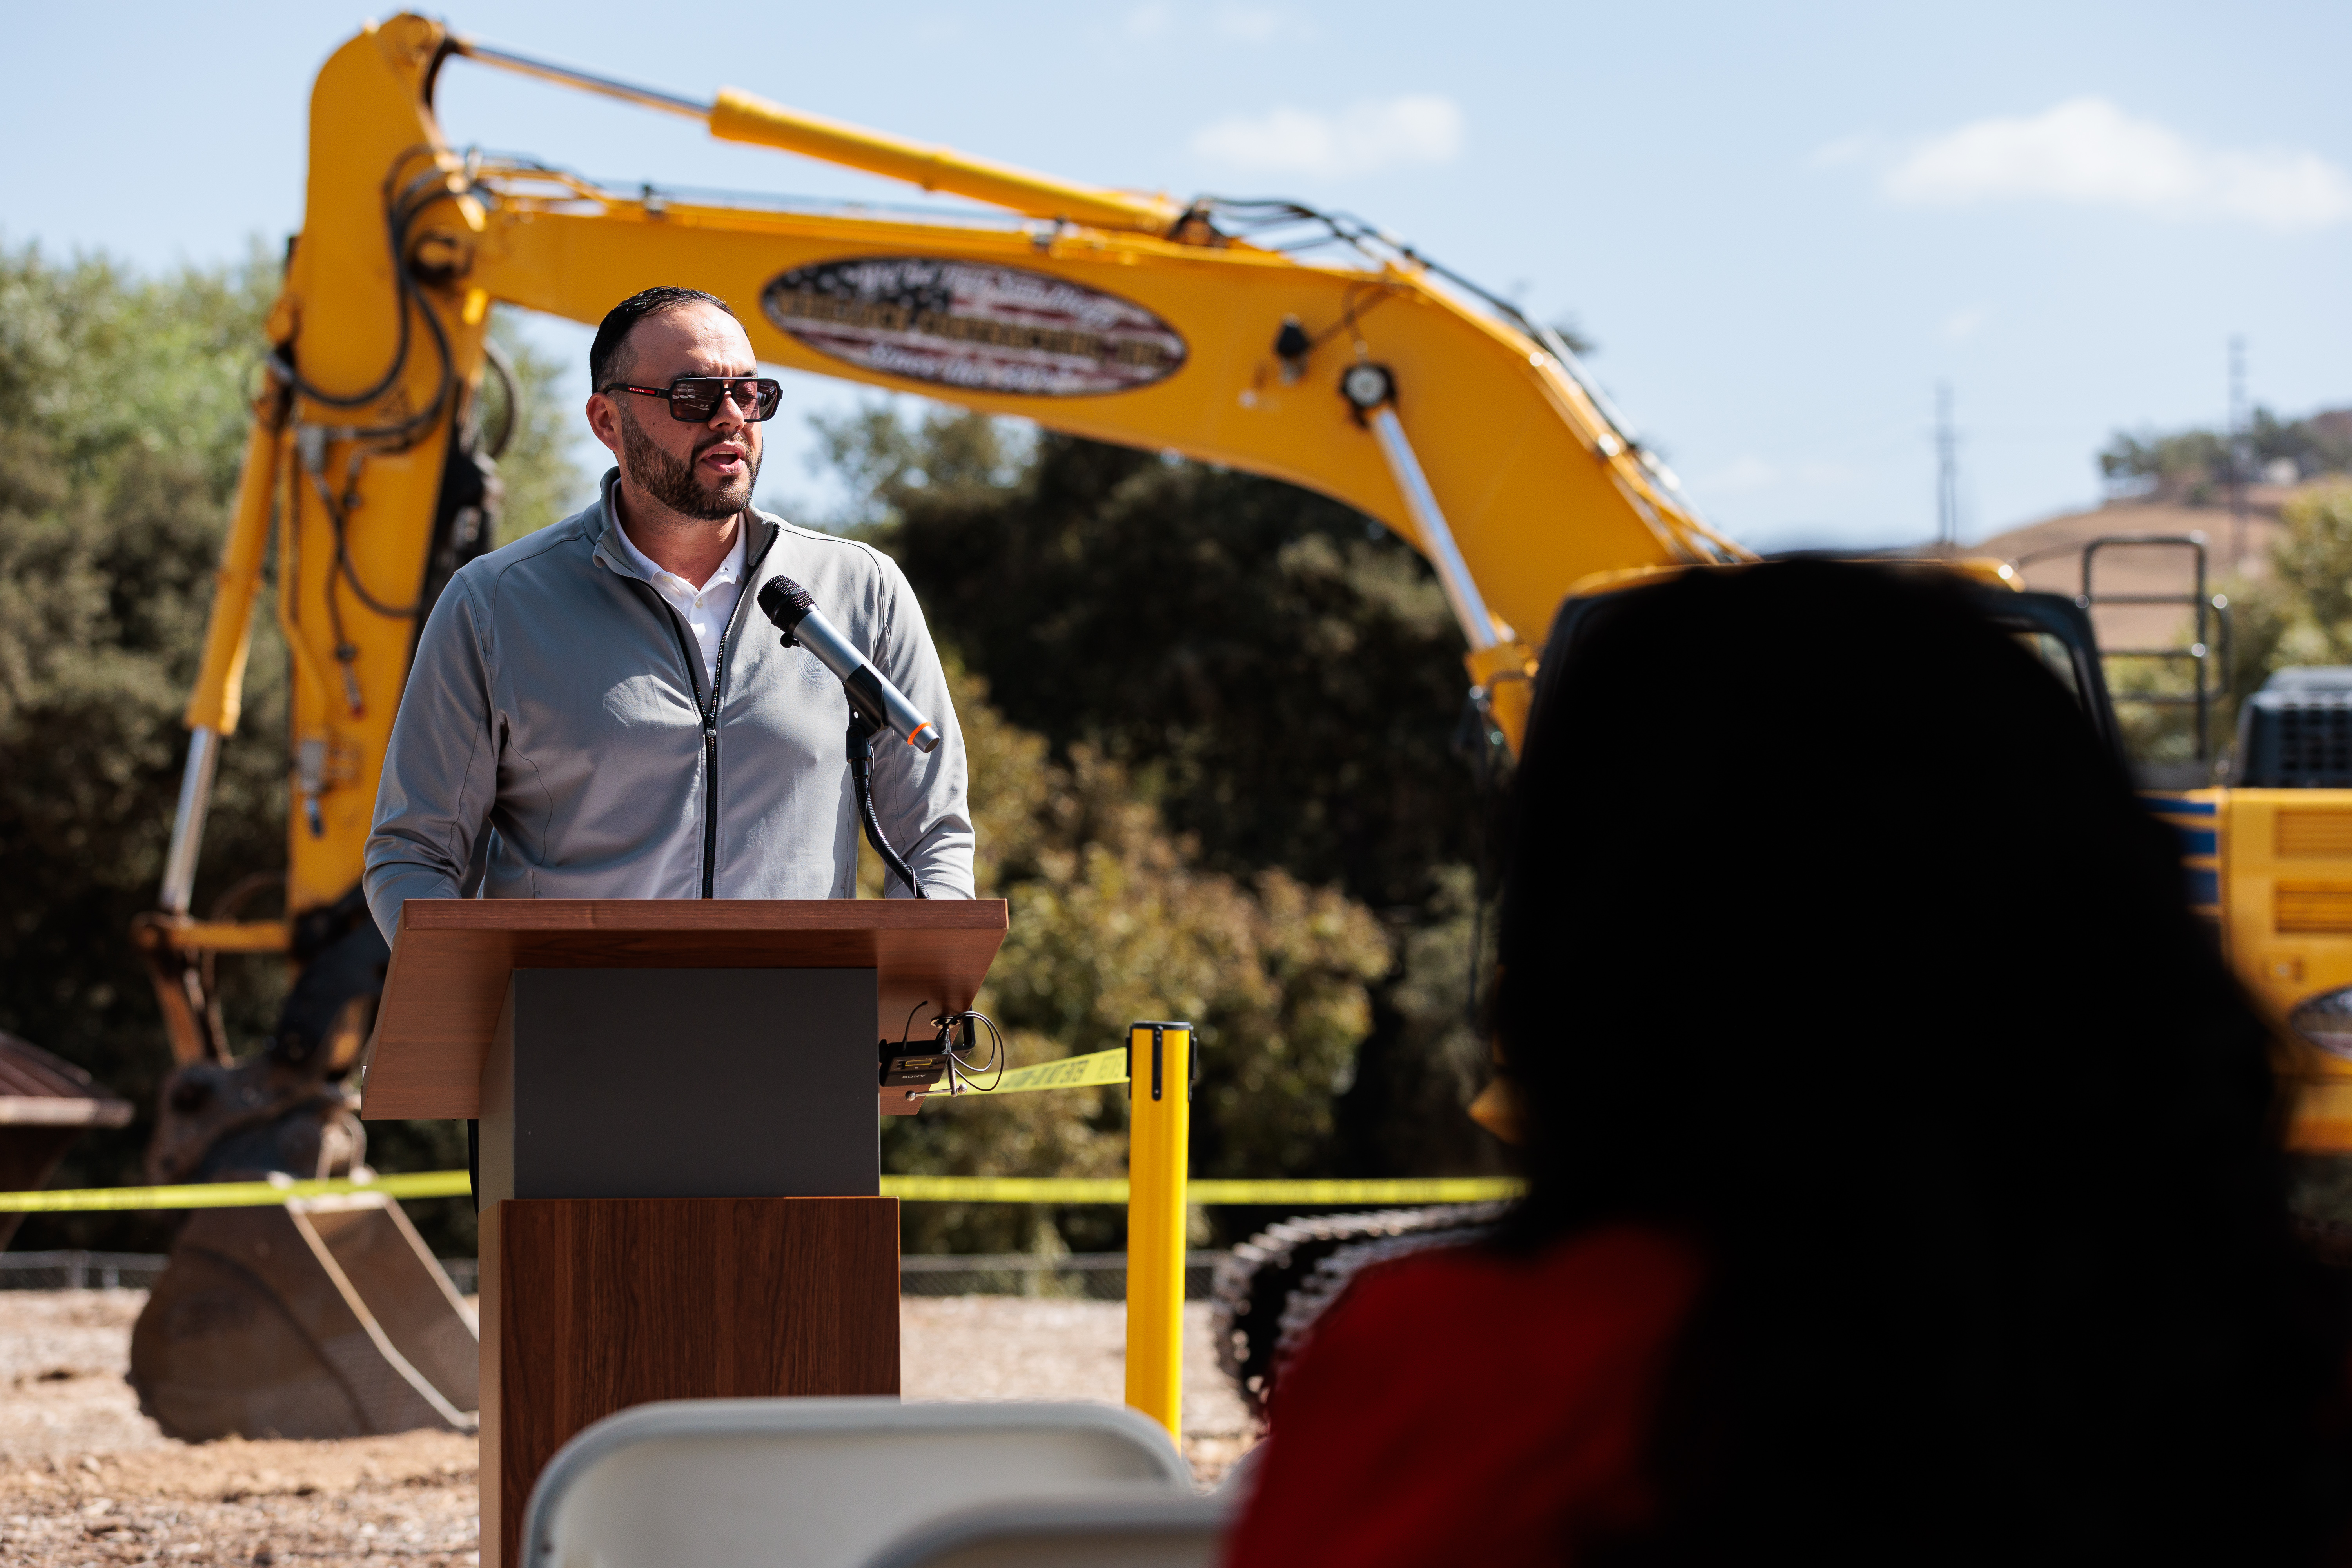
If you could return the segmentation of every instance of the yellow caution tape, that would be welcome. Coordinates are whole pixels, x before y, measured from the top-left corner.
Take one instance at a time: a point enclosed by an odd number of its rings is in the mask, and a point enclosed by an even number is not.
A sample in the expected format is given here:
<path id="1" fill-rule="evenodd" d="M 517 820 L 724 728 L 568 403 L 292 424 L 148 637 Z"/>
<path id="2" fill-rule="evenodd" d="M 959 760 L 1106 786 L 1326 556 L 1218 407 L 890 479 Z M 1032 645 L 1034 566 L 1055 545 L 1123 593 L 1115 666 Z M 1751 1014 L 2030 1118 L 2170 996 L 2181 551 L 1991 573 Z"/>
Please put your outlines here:
<path id="1" fill-rule="evenodd" d="M 1129 1078 L 1126 1048 L 1119 1047 L 1006 1071 L 996 1083 L 984 1087 L 971 1085 L 968 1079 L 965 1093 L 987 1095 L 1126 1083 Z M 934 1090 L 930 1100 L 947 1099 L 945 1090 Z"/>
<path id="2" fill-rule="evenodd" d="M 1129 1184 L 1126 1178 L 1000 1178 L 957 1176 L 885 1175 L 881 1180 L 881 1194 L 913 1201 L 1124 1205 L 1129 1200 Z"/>
<path id="3" fill-rule="evenodd" d="M 468 1195 L 467 1172 L 459 1170 L 380 1176 L 365 1183 L 344 1180 L 226 1183 L 153 1187 L 66 1190 L 0 1194 L 0 1213 L 166 1210 L 268 1205 L 297 1199 L 369 1192 L 404 1200 Z M 1188 1184 L 1187 1197 L 1192 1203 L 1221 1205 L 1378 1205 L 1471 1203 L 1515 1197 L 1524 1189 L 1516 1179 L 1481 1177 L 1348 1180 L 1194 1180 Z M 1116 1205 L 1129 1201 L 1127 1178 L 1015 1177 L 885 1175 L 880 1194 L 908 1201 Z"/>
<path id="4" fill-rule="evenodd" d="M 1512 1198 L 1523 1192 L 1523 1184 L 1510 1177 L 1337 1180 L 1199 1179 L 1187 1184 L 1186 1197 L 1192 1203 L 1217 1205 L 1378 1205 L 1471 1203 Z M 885 1175 L 881 1183 L 881 1194 L 913 1201 L 1027 1203 L 1069 1205 L 1124 1204 L 1129 1195 L 1126 1178 L 1011 1178 Z"/>
<path id="5" fill-rule="evenodd" d="M 351 1193 L 375 1193 L 397 1199 L 468 1196 L 471 1188 L 468 1173 L 457 1170 L 379 1176 L 366 1183 L 344 1179 L 204 1184 L 167 1186 L 0 1193 L 0 1214 L 190 1209 L 266 1205 Z M 1188 1200 L 1199 1204 L 1332 1205 L 1470 1203 L 1517 1197 L 1524 1185 L 1512 1178 L 1412 1178 L 1360 1180 L 1194 1180 L 1188 1184 Z M 1124 1204 L 1129 1198 L 1128 1181 L 1121 1178 L 914 1176 L 883 1176 L 881 1194 L 908 1201 L 1027 1203 L 1065 1205 Z M 1123 1047 L 1007 1071 L 988 1089 L 967 1089 L 967 1093 L 997 1094 L 1125 1083 L 1129 1077 L 1128 1051 Z"/>
<path id="6" fill-rule="evenodd" d="M 399 1199 L 464 1196 L 470 1192 L 468 1172 L 457 1170 L 380 1176 L 367 1183 L 343 1179 L 205 1184 L 165 1186 L 0 1193 L 0 1213 L 31 1213 L 186 1209 L 272 1205 L 291 1200 L 357 1193 L 374 1193 Z"/>

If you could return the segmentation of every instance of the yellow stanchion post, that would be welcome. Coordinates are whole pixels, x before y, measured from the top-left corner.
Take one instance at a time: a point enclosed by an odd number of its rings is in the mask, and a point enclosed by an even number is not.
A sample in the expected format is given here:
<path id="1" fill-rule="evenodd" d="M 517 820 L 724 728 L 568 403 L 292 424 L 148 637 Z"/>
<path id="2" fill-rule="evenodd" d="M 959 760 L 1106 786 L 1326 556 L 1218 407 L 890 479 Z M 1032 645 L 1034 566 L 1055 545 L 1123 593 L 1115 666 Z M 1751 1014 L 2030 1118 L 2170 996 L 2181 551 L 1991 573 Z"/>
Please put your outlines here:
<path id="1" fill-rule="evenodd" d="M 1189 1117 L 1194 1059 L 1191 1024 L 1133 1023 L 1129 1035 L 1130 1115 L 1127 1295 L 1126 1403 L 1167 1428 L 1181 1444 L 1182 1324 L 1185 1275 Z"/>

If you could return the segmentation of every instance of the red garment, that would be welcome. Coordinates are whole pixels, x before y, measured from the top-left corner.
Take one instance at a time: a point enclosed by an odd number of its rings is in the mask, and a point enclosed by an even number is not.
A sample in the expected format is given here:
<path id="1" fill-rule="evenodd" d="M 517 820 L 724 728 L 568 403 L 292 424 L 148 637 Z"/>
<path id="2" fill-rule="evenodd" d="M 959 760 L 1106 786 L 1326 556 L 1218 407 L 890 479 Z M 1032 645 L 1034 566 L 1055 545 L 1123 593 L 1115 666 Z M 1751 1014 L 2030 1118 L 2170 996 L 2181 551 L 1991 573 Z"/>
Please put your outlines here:
<path id="1" fill-rule="evenodd" d="M 1647 1426 L 1665 1358 L 1704 1272 L 1696 1250 L 1664 1233 L 1623 1226 L 1579 1236 L 1527 1258 L 1466 1247 L 1423 1255 L 1367 1271 L 1326 1315 L 1277 1385 L 1254 1493 L 1228 1545 L 1227 1568 L 1295 1568 L 1327 1563 L 1355 1568 L 1571 1563 L 1581 1541 L 1643 1523 L 1654 1505 L 1641 1463 Z"/>

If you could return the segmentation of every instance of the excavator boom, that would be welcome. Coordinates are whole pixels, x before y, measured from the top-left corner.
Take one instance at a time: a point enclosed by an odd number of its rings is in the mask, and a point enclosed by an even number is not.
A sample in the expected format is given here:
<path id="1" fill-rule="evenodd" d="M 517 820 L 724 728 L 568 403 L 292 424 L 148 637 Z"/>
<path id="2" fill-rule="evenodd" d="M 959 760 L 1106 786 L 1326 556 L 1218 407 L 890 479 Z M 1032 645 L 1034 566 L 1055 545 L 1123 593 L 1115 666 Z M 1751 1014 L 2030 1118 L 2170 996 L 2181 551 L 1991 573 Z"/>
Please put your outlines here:
<path id="1" fill-rule="evenodd" d="M 191 762 L 235 726 L 245 641 L 272 512 L 282 561 L 278 614 L 293 649 L 295 814 L 289 826 L 290 910 L 330 904 L 356 884 L 382 758 L 424 602 L 471 541 L 446 500 L 452 441 L 483 372 L 488 305 L 499 301 L 591 323 L 639 288 L 683 282 L 732 300 L 763 361 L 1263 474 L 1319 491 L 1378 519 L 1431 558 L 1464 625 L 1473 671 L 1515 743 L 1541 633 L 1570 583 L 1598 571 L 1739 555 L 1677 499 L 1668 472 L 1628 439 L 1558 338 L 1467 290 L 1414 252 L 1360 226 L 1276 204 L 1192 204 L 1076 184 L 797 112 L 730 88 L 705 104 L 464 41 L 431 20 L 406 15 L 362 31 L 325 62 L 313 92 L 307 216 L 271 325 L 278 376 L 259 412 L 190 722 L 198 734 Z M 436 74 L 466 58 L 703 120 L 715 137 L 770 145 L 998 205 L 1006 213 L 910 216 L 701 204 L 607 190 L 552 166 L 463 157 L 447 144 L 432 108 Z M 1274 219 L 1351 258 L 1312 261 L 1244 233 Z M 190 831 L 165 910 L 184 916 Z"/>
<path id="2" fill-rule="evenodd" d="M 365 1141 L 343 1082 L 371 1030 L 386 950 L 357 892 L 381 771 L 419 627 L 449 576 L 494 543 L 499 488 L 478 415 L 494 303 L 591 322 L 646 287 L 683 283 L 730 300 L 762 361 L 1292 481 L 1378 518 L 1429 559 L 1465 635 L 1473 691 L 1516 745 L 1544 631 L 1571 584 L 1594 574 L 1742 556 L 1677 500 L 1671 473 L 1633 443 L 1559 336 L 1371 227 L 1286 203 L 1193 202 L 1084 185 L 803 113 L 730 88 L 704 103 L 467 41 L 426 17 L 369 25 L 326 60 L 312 89 L 306 216 L 268 323 L 270 349 L 186 721 L 193 733 L 158 912 L 137 922 L 176 1059 L 148 1161 L 157 1181 L 341 1173 L 361 1163 Z M 471 1343 L 472 1326 L 393 1205 L 360 1222 L 294 1211 L 188 1230 L 135 1338 L 142 1401 L 173 1430 L 195 1437 L 271 1426 L 316 1434 L 468 1423 L 472 1386 L 442 1374 Z M 551 164 L 459 153 L 445 138 L 432 105 L 438 73 L 469 59 L 700 121 L 711 133 L 882 174 L 993 209 L 905 214 L 675 199 L 646 187 L 615 192 Z M 239 723 L 242 676 L 273 542 L 276 616 L 289 650 L 289 820 L 283 919 L 194 914 L 194 871 L 219 746 Z M 268 1048 L 233 1053 L 210 990 L 213 954 L 284 952 L 297 979 Z M 245 1255 L 283 1263 L 265 1277 Z"/>

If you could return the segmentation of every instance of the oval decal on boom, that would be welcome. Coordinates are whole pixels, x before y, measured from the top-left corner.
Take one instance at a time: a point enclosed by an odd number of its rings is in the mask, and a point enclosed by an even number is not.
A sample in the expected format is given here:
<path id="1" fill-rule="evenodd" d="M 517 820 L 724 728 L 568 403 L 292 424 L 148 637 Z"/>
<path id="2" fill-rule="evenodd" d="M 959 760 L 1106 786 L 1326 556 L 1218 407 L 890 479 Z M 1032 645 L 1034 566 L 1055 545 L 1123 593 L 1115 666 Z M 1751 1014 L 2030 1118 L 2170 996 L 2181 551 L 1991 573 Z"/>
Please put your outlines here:
<path id="1" fill-rule="evenodd" d="M 978 392 L 1054 397 L 1094 395 L 1145 387 L 1176 373 L 1187 357 L 1184 338 L 1149 310 L 1128 300 L 1049 275 L 1012 268 L 919 257 L 861 257 L 796 268 L 773 279 L 761 292 L 763 312 L 775 327 L 817 353 L 868 371 Z"/>

